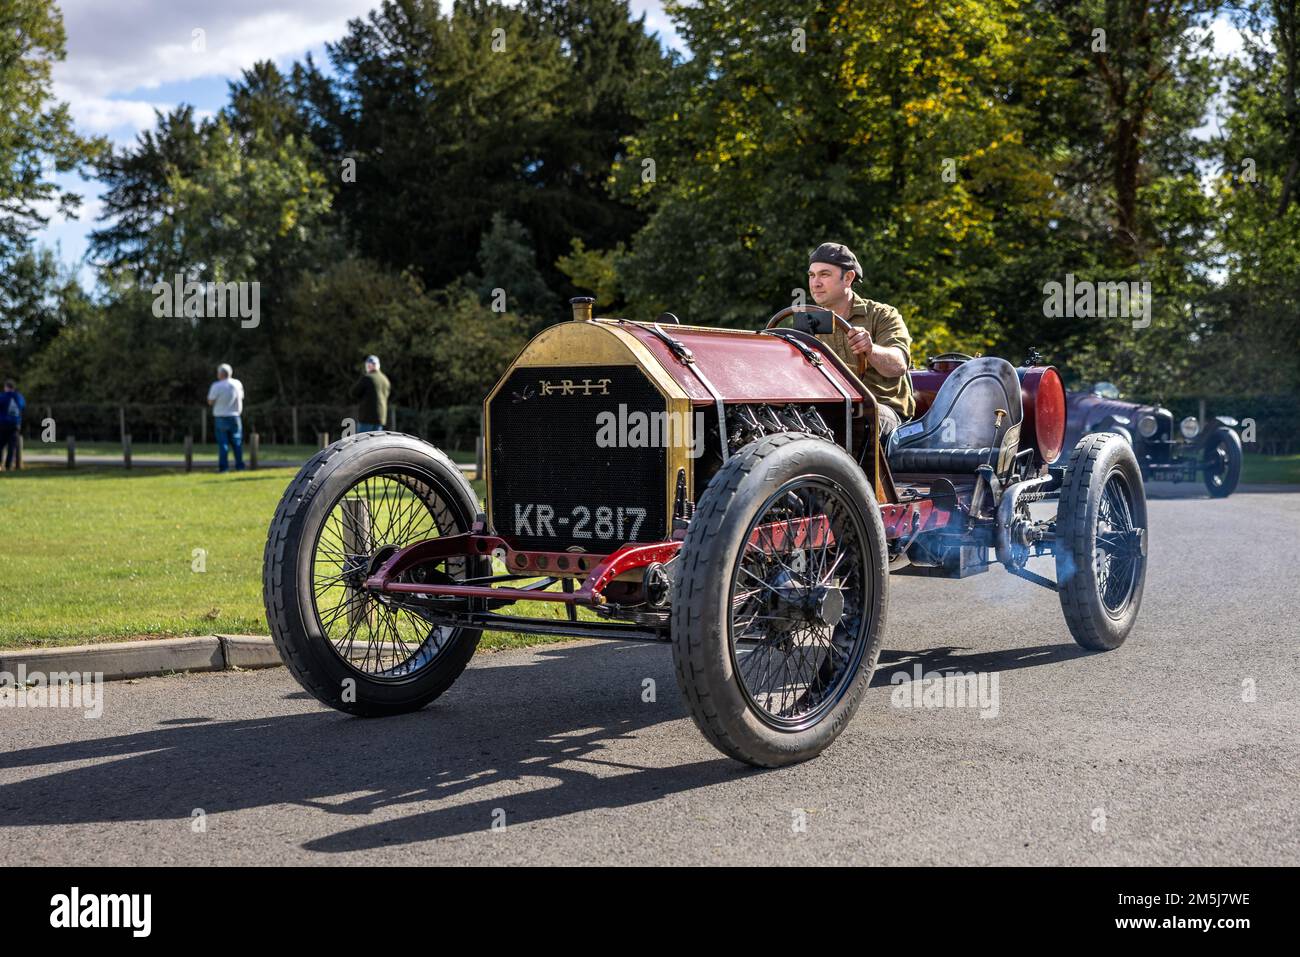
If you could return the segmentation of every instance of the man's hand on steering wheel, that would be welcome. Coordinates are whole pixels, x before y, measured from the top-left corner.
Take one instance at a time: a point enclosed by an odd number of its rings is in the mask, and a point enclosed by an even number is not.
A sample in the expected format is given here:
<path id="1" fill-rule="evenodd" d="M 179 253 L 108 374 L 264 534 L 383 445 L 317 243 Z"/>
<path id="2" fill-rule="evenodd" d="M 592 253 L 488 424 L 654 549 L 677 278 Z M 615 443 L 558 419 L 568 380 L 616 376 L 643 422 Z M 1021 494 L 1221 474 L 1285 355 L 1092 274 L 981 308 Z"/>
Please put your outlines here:
<path id="1" fill-rule="evenodd" d="M 853 353 L 870 355 L 873 347 L 872 339 L 867 329 L 861 326 L 854 326 L 848 336 L 848 343 Z"/>

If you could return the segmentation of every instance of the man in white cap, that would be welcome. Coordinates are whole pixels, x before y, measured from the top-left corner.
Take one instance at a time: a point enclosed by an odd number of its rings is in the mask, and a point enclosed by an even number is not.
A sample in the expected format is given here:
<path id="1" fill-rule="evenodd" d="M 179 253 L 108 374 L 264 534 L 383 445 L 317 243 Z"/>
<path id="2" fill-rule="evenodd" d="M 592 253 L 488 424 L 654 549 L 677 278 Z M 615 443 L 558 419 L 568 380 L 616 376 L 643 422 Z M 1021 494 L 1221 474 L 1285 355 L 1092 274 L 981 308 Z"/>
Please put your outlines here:
<path id="1" fill-rule="evenodd" d="M 365 358 L 365 372 L 351 389 L 351 397 L 358 402 L 356 433 L 382 430 L 387 419 L 387 409 L 391 386 L 389 379 L 380 370 L 380 360 L 376 355 L 370 355 Z"/>
<path id="2" fill-rule="evenodd" d="M 217 379 L 210 387 L 207 398 L 214 417 L 214 432 L 218 447 L 218 472 L 228 472 L 228 449 L 233 446 L 237 472 L 244 469 L 242 454 L 242 424 L 241 420 L 244 389 L 241 382 L 233 377 L 230 364 L 222 363 L 217 369 Z"/>

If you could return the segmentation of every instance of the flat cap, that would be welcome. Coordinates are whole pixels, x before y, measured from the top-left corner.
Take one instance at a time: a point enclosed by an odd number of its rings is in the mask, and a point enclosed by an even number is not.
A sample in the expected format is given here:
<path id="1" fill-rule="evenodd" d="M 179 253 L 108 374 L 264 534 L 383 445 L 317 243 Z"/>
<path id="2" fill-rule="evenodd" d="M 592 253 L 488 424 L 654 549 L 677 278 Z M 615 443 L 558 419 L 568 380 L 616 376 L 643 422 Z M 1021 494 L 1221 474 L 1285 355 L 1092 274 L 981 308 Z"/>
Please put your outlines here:
<path id="1" fill-rule="evenodd" d="M 855 281 L 862 277 L 862 270 L 857 258 L 851 250 L 843 244 L 827 242 L 820 245 L 812 253 L 809 260 L 810 267 L 813 263 L 826 263 L 846 269 L 852 269 L 855 273 Z"/>

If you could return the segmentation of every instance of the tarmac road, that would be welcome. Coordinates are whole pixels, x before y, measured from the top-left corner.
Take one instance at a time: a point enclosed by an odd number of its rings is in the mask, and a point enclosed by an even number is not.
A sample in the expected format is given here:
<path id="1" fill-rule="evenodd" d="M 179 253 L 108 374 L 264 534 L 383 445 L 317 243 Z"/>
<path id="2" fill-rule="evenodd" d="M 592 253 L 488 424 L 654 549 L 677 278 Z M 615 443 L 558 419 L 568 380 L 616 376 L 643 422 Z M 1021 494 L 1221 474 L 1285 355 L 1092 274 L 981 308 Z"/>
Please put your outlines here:
<path id="1" fill-rule="evenodd" d="M 960 583 L 893 577 L 889 631 L 875 683 L 854 721 L 833 747 L 812 763 L 773 771 L 750 770 L 715 753 L 684 713 L 667 646 L 582 642 L 478 656 L 451 692 L 419 714 L 369 721 L 333 713 L 305 696 L 284 670 L 155 678 L 107 684 L 103 717 L 89 721 L 76 711 L 0 709 L 0 864 L 430 863 L 1300 864 L 1300 685 L 1298 653 L 1300 491 L 1262 488 L 1212 502 L 1192 488 L 1152 487 L 1150 565 L 1141 620 L 1125 647 L 1106 654 L 1083 653 L 1068 637 L 1055 595 L 997 570 Z M 977 671 L 998 677 L 997 709 L 897 707 L 890 677 L 922 671 Z M 655 681 L 656 701 L 641 700 L 644 680 Z"/>

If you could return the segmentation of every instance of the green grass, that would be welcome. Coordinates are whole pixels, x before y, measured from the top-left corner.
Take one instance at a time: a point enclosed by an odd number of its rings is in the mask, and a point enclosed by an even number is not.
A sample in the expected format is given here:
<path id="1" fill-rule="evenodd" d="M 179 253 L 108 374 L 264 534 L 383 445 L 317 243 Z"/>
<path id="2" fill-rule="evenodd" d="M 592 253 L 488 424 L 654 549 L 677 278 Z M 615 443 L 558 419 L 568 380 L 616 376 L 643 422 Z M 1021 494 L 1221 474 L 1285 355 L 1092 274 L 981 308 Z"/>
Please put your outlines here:
<path id="1" fill-rule="evenodd" d="M 1300 454 L 1286 455 L 1269 455 L 1245 454 L 1241 482 L 1252 483 L 1300 484 Z"/>
<path id="2" fill-rule="evenodd" d="M 260 458 L 265 461 L 283 461 L 304 462 L 319 450 L 316 445 L 267 444 L 260 445 Z M 132 459 L 152 459 L 184 461 L 184 448 L 182 443 L 148 443 L 132 442 Z M 78 442 L 75 450 L 78 456 L 108 456 L 120 459 L 122 454 L 121 444 L 112 442 Z M 66 455 L 66 443 L 50 443 L 30 442 L 25 445 L 25 455 Z M 192 453 L 196 459 L 216 460 L 218 453 L 216 443 L 202 444 L 195 442 Z M 473 463 L 476 455 L 473 451 L 454 450 L 447 453 L 456 463 Z M 247 461 L 249 451 L 245 435 L 244 457 Z"/>
<path id="3" fill-rule="evenodd" d="M 0 474 L 0 647 L 8 648 L 199 634 L 268 634 L 261 597 L 262 552 L 268 525 L 281 494 L 295 472 L 288 468 L 219 475 L 148 468 L 130 473 L 107 467 L 80 469 L 73 473 L 54 467 L 34 467 L 19 473 Z M 490 649 L 546 642 L 547 638 L 509 633 L 487 633 L 480 647 Z M 560 618 L 562 607 L 552 603 L 527 602 L 514 607 L 516 614 Z M 195 549 L 204 549 L 204 572 L 193 571 Z"/>

